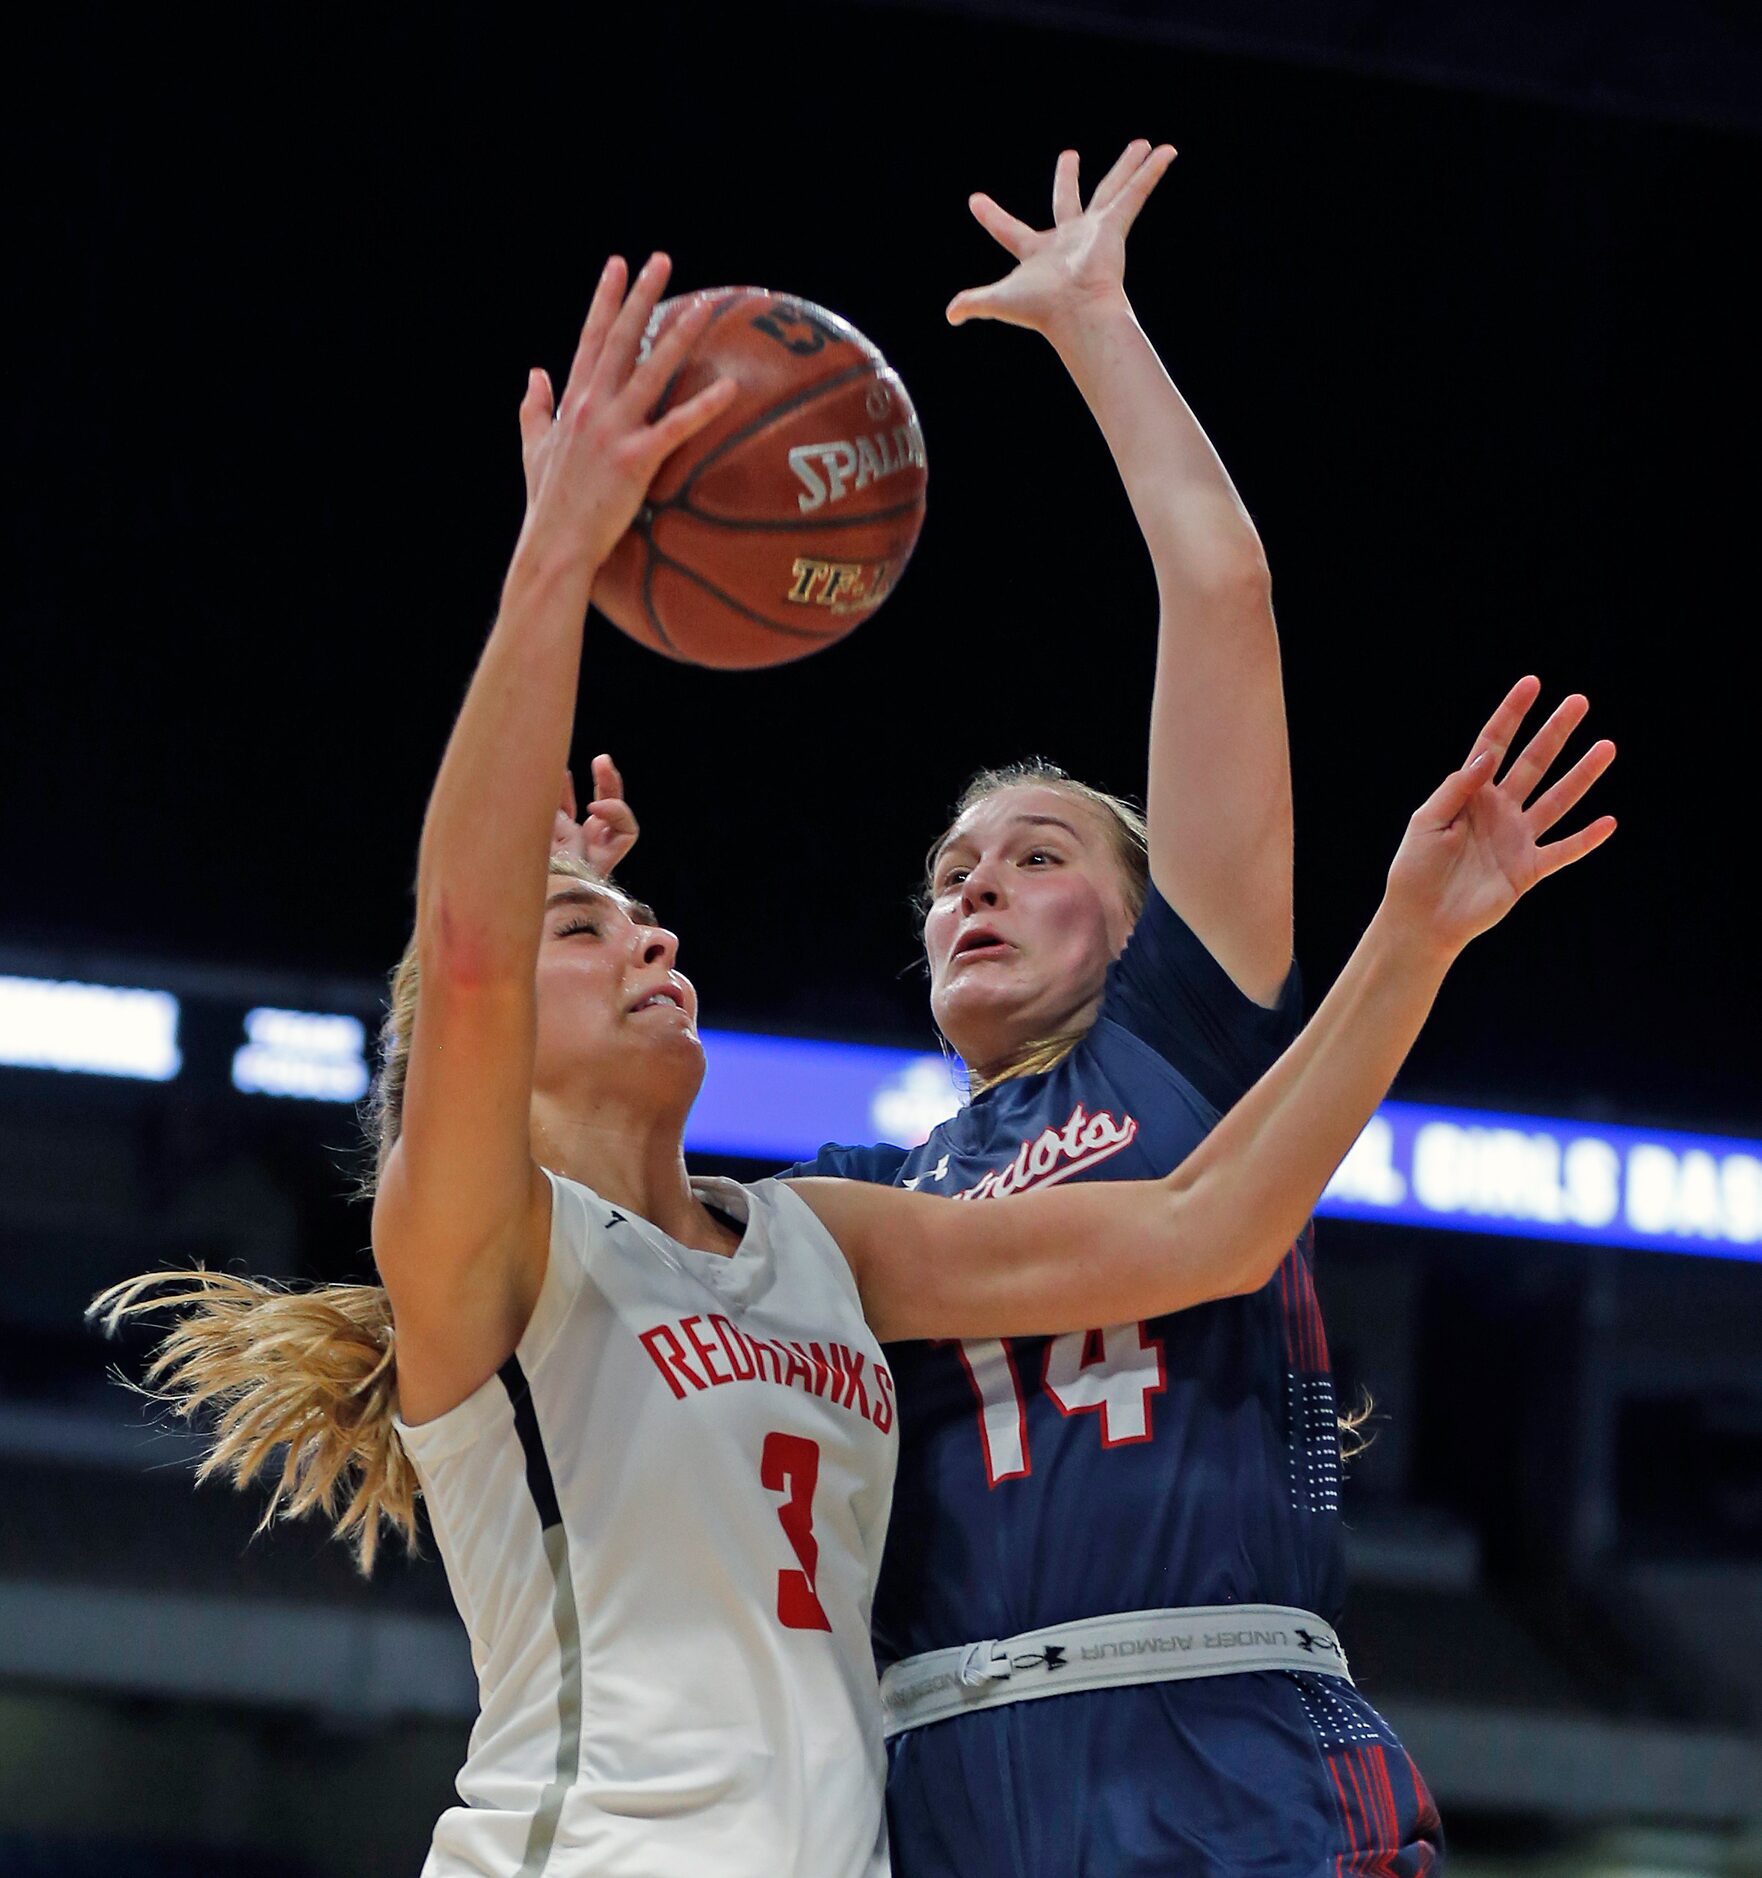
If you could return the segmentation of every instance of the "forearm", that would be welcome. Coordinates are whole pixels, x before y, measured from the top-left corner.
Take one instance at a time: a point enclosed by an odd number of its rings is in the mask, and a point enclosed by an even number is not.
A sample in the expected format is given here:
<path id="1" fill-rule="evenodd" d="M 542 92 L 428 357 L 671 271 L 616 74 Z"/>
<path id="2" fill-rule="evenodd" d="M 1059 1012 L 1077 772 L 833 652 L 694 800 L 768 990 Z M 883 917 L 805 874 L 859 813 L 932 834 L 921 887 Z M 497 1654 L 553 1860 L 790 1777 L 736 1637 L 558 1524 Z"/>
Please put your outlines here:
<path id="1" fill-rule="evenodd" d="M 1328 1180 L 1380 1103 L 1422 1028 L 1453 956 L 1420 936 L 1384 906 L 1374 918 L 1334 986 L 1297 1039 L 1169 1179 L 1183 1244 L 1199 1247 L 1231 1291 L 1256 1289 L 1269 1278 L 1313 1210 Z"/>
<path id="2" fill-rule="evenodd" d="M 418 873 L 418 931 L 425 958 L 470 981 L 529 976 L 545 889 L 545 863 L 556 805 L 557 779 L 566 764 L 579 675 L 582 635 L 594 569 L 577 556 L 545 550 L 523 533 L 507 574 L 497 615 L 446 748 L 424 820 Z"/>
<path id="3" fill-rule="evenodd" d="M 1259 536 L 1222 462 L 1138 322 L 1123 292 L 1060 321 L 1047 334 L 1103 432 L 1151 554 L 1164 600 L 1187 590 L 1206 591 L 1265 582 L 1267 568 Z"/>
<path id="4" fill-rule="evenodd" d="M 1071 1184 L 974 1206 L 952 1206 L 940 1198 L 833 1181 L 804 1181 L 797 1185 L 853 1258 L 871 1324 L 886 1338 L 1046 1334 L 1164 1314 L 1262 1286 L 1309 1217 L 1329 1177 L 1374 1112 L 1423 1024 L 1449 962 L 1379 912 L 1340 978 L 1299 1038 L 1183 1164 L 1165 1180 Z"/>

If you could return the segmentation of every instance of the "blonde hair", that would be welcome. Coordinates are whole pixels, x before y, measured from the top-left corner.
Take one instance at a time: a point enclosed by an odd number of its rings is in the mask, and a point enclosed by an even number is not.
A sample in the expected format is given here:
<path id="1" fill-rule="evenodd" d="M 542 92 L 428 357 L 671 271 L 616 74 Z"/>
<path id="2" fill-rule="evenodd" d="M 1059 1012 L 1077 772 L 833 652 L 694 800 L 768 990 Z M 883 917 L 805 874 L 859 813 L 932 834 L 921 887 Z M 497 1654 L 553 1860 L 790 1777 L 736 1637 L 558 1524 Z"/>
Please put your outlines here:
<path id="1" fill-rule="evenodd" d="M 362 1574 L 370 1574 L 386 1528 L 413 1551 L 418 1543 L 417 1476 L 393 1424 L 398 1411 L 395 1332 L 388 1293 L 378 1284 L 335 1283 L 301 1289 L 197 1268 L 145 1273 L 99 1293 L 86 1313 L 112 1335 L 127 1321 L 160 1312 L 179 1314 L 156 1348 L 138 1390 L 185 1419 L 213 1415 L 210 1443 L 196 1478 L 224 1475 L 241 1490 L 263 1476 L 271 1492 L 257 1531 L 281 1519 L 322 1512 L 336 1537 L 350 1542 Z M 362 1116 L 374 1162 L 360 1192 L 372 1195 L 400 1130 L 420 975 L 414 937 L 394 970 L 376 1080 Z M 625 897 L 577 858 L 559 853 L 550 859 L 549 874 L 580 878 Z"/>
<path id="2" fill-rule="evenodd" d="M 1148 827 L 1143 811 L 1128 800 L 1079 781 L 1058 765 L 1037 757 L 1020 762 L 980 771 L 971 778 L 953 808 L 948 826 L 928 850 L 918 904 L 920 927 L 933 898 L 936 867 L 959 819 L 978 803 L 1004 789 L 1026 786 L 1048 787 L 1088 807 L 1098 817 L 1119 870 L 1129 923 L 1135 924 L 1146 902 L 1150 885 Z M 983 1075 L 968 1068 L 968 1087 L 974 1095 L 1003 1081 L 1040 1074 L 1052 1069 L 1083 1041 L 1090 1027 L 1086 1025 L 1028 1042 L 1001 1066 Z"/>

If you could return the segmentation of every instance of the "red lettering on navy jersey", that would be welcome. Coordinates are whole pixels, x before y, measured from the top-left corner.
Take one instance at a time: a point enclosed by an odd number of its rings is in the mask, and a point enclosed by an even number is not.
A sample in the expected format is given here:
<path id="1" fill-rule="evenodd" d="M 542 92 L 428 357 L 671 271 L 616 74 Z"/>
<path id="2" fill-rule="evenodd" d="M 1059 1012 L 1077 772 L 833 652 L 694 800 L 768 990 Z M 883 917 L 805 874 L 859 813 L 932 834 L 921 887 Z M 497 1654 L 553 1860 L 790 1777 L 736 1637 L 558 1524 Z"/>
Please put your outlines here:
<path id="1" fill-rule="evenodd" d="M 676 1398 L 683 1399 L 685 1392 L 675 1378 L 674 1371 L 686 1378 L 696 1390 L 702 1391 L 707 1385 L 691 1368 L 684 1349 L 671 1328 L 663 1323 L 639 1334 L 639 1339 L 663 1375 Z M 667 1347 L 666 1354 L 662 1354 L 660 1346 L 664 1342 Z"/>

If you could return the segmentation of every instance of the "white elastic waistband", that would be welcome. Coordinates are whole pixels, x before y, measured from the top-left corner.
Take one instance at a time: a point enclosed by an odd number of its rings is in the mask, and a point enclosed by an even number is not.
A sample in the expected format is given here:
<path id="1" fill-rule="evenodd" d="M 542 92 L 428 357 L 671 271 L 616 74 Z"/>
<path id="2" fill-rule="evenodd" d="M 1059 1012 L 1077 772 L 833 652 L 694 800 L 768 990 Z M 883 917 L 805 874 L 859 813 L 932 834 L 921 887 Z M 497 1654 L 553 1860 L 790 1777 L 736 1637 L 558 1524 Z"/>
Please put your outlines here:
<path id="1" fill-rule="evenodd" d="M 1290 1607 L 1237 1604 L 1121 1613 L 913 1656 L 889 1666 L 880 1680 L 887 1736 L 984 1708 L 1109 1686 L 1272 1670 L 1307 1671 L 1351 1680 L 1343 1650 L 1333 1628 L 1314 1614 Z"/>

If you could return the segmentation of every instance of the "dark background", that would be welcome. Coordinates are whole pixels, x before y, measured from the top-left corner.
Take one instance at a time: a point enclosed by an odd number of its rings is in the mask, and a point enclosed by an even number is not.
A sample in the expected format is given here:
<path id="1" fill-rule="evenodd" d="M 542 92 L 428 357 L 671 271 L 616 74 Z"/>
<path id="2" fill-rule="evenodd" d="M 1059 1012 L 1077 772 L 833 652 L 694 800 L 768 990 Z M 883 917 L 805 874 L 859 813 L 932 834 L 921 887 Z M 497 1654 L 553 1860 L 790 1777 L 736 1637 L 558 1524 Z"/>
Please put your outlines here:
<path id="1" fill-rule="evenodd" d="M 923 414 L 933 475 L 925 537 L 897 598 L 846 646 L 794 668 L 744 678 L 694 673 L 641 654 L 596 620 L 589 639 L 576 757 L 614 750 L 647 833 L 628 874 L 678 928 L 712 1018 L 914 1038 L 926 1023 L 906 898 L 950 799 L 974 766 L 1038 751 L 1111 788 L 1140 790 L 1156 606 L 1147 562 L 1101 441 L 1047 346 L 1021 331 L 943 325 L 945 300 L 1005 261 L 963 207 L 974 186 L 1041 220 L 1060 143 L 1081 147 L 1092 182 L 1130 135 L 1173 139 L 1183 153 L 1132 237 L 1129 286 L 1144 323 L 1219 446 L 1262 530 L 1275 574 L 1296 764 L 1300 956 L 1319 990 L 1370 913 L 1402 822 L 1517 674 L 1584 691 L 1623 756 L 1597 799 L 1623 822 L 1614 846 L 1533 904 L 1461 967 L 1409 1071 L 1412 1089 L 1739 1127 L 1753 1120 L 1750 886 L 1752 302 L 1743 291 L 1761 165 L 1740 133 L 907 10 L 706 11 L 650 5 L 638 19 L 499 19 L 465 8 L 344 21 L 274 7 L 222 25 L 63 11 L 53 58 L 14 75 L 16 490 L 6 518 L 13 669 L 0 861 L 13 937 L 362 974 L 385 970 L 403 944 L 419 813 L 519 520 L 516 407 L 529 363 L 561 369 L 602 255 L 668 246 L 682 286 L 753 280 L 808 295 L 855 318 L 903 371 Z"/>
<path id="2" fill-rule="evenodd" d="M 78 1313 L 96 1285 L 165 1261 L 359 1278 L 366 1214 L 346 1205 L 348 1112 L 232 1097 L 222 1067 L 250 1003 L 351 1010 L 404 945 L 420 813 L 521 516 L 516 407 L 532 363 L 560 372 L 604 254 L 668 248 L 680 287 L 757 282 L 824 302 L 875 338 L 912 387 L 929 443 L 929 521 L 897 596 L 846 644 L 791 668 L 738 676 L 672 666 L 591 622 L 575 759 L 612 749 L 646 832 L 624 875 L 675 926 L 712 1023 L 923 1044 L 930 1033 L 910 904 L 923 854 L 968 773 L 1038 751 L 1106 788 L 1141 792 L 1157 608 L 1149 566 L 1103 444 L 1049 348 L 1028 333 L 941 321 L 948 297 L 1007 265 L 964 208 L 973 187 L 1043 222 L 1057 149 L 1077 145 L 1091 184 L 1135 134 L 1182 150 L 1130 240 L 1129 291 L 1258 520 L 1274 572 L 1295 758 L 1299 959 L 1319 997 L 1369 916 L 1404 822 L 1520 673 L 1586 693 L 1622 758 L 1585 809 L 1621 818 L 1614 842 L 1530 901 L 1456 969 L 1399 1088 L 1413 1097 L 1762 1136 L 1754 952 L 1754 245 L 1762 160 L 1759 27 L 1734 5 L 1435 5 L 867 3 L 783 8 L 130 10 L 69 5 L 12 22 L 0 53 L 9 309 L 0 766 L 0 966 L 180 990 L 190 1073 L 164 1086 L 0 1070 L 0 1876 L 369 1878 L 414 1870 L 460 1754 L 471 1698 L 455 1621 L 433 1558 L 363 1585 L 312 1529 L 249 1541 L 255 1505 L 188 1485 L 189 1448 L 143 1431 Z M 1462 1874 L 1762 1873 L 1762 1265 L 1325 1222 L 1320 1269 L 1339 1376 L 1377 1398 L 1377 1443 L 1347 1476 L 1353 1663 L 1439 1790 Z"/>

